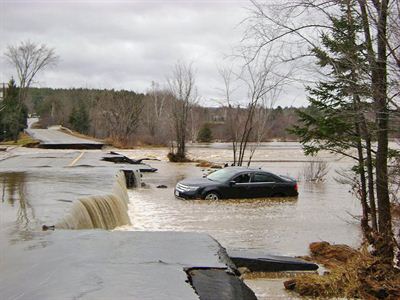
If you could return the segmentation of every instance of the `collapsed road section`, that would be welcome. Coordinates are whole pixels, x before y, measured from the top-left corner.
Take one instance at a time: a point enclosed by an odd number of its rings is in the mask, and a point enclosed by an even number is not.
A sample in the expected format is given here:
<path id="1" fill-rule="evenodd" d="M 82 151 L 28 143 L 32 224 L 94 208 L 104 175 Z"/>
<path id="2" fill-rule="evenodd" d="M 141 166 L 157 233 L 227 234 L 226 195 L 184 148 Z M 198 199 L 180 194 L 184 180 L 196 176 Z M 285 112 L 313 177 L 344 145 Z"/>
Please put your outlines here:
<path id="1" fill-rule="evenodd" d="M 245 268 L 249 272 L 274 272 L 297 271 L 316 271 L 319 267 L 317 264 L 303 260 L 303 259 L 286 256 L 280 256 L 254 252 L 250 251 L 241 251 L 229 250 L 228 252 L 231 259 L 235 265 L 238 269 Z"/>
<path id="2" fill-rule="evenodd" d="M 43 232 L 37 240 L 25 241 L 24 248 L 14 244 L 3 255 L 2 273 L 7 275 L 0 280 L 0 294 L 5 299 L 142 299 L 163 299 L 186 300 L 205 299 L 226 300 L 243 299 L 256 300 L 254 294 L 239 278 L 227 274 L 229 280 L 219 274 L 216 282 L 208 280 L 207 275 L 194 275 L 196 290 L 188 283 L 186 270 L 201 267 L 208 269 L 229 270 L 225 262 L 229 257 L 220 257 L 221 246 L 207 234 L 176 232 L 112 232 L 99 230 L 83 231 L 71 231 L 59 230 L 54 232 Z M 246 290 L 247 298 L 232 297 L 232 291 Z M 204 291 L 205 284 L 209 285 L 209 291 Z"/>
<path id="3" fill-rule="evenodd" d="M 25 154 L 11 156 L 0 161 L 0 181 L 2 189 L 0 240 L 2 244 L 2 273 L 8 275 L 0 277 L 0 296 L 5 299 L 156 299 L 206 299 L 225 300 L 242 299 L 239 294 L 232 298 L 232 291 L 246 291 L 251 300 L 256 299 L 253 292 L 237 277 L 235 267 L 219 243 L 206 234 L 175 232 L 146 232 L 112 231 L 98 229 L 84 230 L 84 228 L 98 228 L 109 229 L 131 222 L 126 214 L 127 197 L 126 188 L 128 181 L 121 170 L 128 170 L 128 175 L 147 166 L 142 164 L 114 163 L 102 160 L 104 153 L 97 151 L 80 151 L 29 150 Z M 188 274 L 187 270 L 207 269 L 205 278 L 202 274 Z M 208 280 L 208 272 L 217 272 L 218 281 Z M 209 293 L 213 290 L 219 293 Z"/>
<path id="4" fill-rule="evenodd" d="M 140 184 L 140 176 L 137 171 L 141 169 L 154 169 L 147 165 L 116 164 L 108 162 L 102 160 L 104 153 L 99 151 L 84 151 L 38 150 L 31 149 L 22 155 L 14 155 L 0 161 L 0 183 L 2 187 L 2 216 L 5 221 L 10 214 L 10 222 L 4 225 L 32 230 L 37 230 L 44 224 L 50 226 L 58 223 L 61 228 L 81 229 L 86 228 L 99 228 L 110 229 L 123 224 L 129 224 L 127 213 L 127 205 L 128 197 L 126 191 L 126 186 L 130 187 Z M 11 221 L 16 213 L 17 218 Z M 90 215 L 90 222 L 86 218 Z M 9 230 L 13 232 L 19 232 L 16 230 Z M 125 175 L 120 171 L 124 171 Z"/>
<path id="5" fill-rule="evenodd" d="M 101 149 L 103 146 L 105 144 L 94 140 L 82 138 L 68 134 L 60 130 L 60 128 L 40 129 L 29 129 L 31 128 L 25 130 L 32 138 L 40 142 L 39 147 L 49 149 Z"/>

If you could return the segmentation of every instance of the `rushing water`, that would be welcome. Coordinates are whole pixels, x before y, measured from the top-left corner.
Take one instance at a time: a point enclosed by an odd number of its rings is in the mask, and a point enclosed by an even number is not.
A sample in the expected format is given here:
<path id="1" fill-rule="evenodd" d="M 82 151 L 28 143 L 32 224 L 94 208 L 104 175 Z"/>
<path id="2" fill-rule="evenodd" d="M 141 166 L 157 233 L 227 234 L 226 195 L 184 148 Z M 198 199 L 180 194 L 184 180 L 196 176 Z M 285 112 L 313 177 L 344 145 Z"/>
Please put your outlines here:
<path id="1" fill-rule="evenodd" d="M 335 243 L 344 243 L 355 246 L 359 243 L 360 235 L 358 217 L 361 211 L 359 203 L 348 191 L 349 187 L 338 183 L 334 179 L 336 170 L 351 167 L 351 161 L 338 159 L 324 152 L 320 157 L 329 163 L 328 179 L 324 182 L 315 183 L 299 182 L 299 198 L 255 199 L 212 201 L 175 199 L 173 190 L 176 182 L 189 177 L 201 177 L 206 170 L 196 167 L 194 163 L 180 164 L 173 164 L 166 161 L 167 149 L 142 149 L 131 151 L 122 151 L 133 158 L 151 157 L 162 159 L 158 162 L 154 161 L 150 164 L 160 170 L 156 173 L 145 173 L 142 178 L 146 186 L 142 188 L 129 190 L 128 214 L 133 224 L 120 227 L 121 230 L 165 230 L 206 232 L 215 238 L 227 249 L 252 249 L 270 254 L 293 255 L 307 254 L 309 242 L 324 240 Z M 4 240 L 4 246 L 8 242 L 31 239 L 31 235 L 39 231 L 42 224 L 53 224 L 71 211 L 57 226 L 68 228 L 91 228 L 96 227 L 110 228 L 115 225 L 130 224 L 126 214 L 127 194 L 119 178 L 112 189 L 112 194 L 99 199 L 89 196 L 98 194 L 100 189 L 110 191 L 111 185 L 109 179 L 116 173 L 112 170 L 94 170 L 86 168 L 65 169 L 63 163 L 58 169 L 48 168 L 41 162 L 48 158 L 42 157 L 35 169 L 26 172 L 18 171 L 0 173 L 2 196 L 2 228 L 0 238 Z M 259 166 L 272 172 L 299 178 L 308 163 L 308 159 L 303 156 L 301 148 L 295 143 L 273 143 L 263 145 L 256 153 L 252 166 Z M 219 163 L 229 163 L 231 158 L 230 146 L 226 144 L 215 144 L 211 145 L 190 145 L 188 154 L 194 158 L 208 160 Z M 270 280 L 259 279 L 247 281 L 261 299 L 288 297 L 281 285 L 282 279 Z M 159 185 L 167 185 L 166 189 L 155 188 Z M 54 161 L 55 157 L 48 157 L 49 161 Z M 77 154 L 71 154 L 71 161 Z M 107 215 L 107 220 L 99 218 Z M 108 227 L 103 223 L 114 224 Z M 83 200 L 72 203 L 79 198 Z"/>
<path id="2" fill-rule="evenodd" d="M 127 206 L 129 201 L 123 172 L 119 172 L 116 181 L 114 185 L 112 194 L 93 196 L 78 199 L 73 205 L 69 214 L 54 226 L 57 228 L 66 229 L 91 229 L 96 228 L 109 229 L 113 229 L 116 227 L 130 224 L 130 220 L 127 211 Z"/>
<path id="3" fill-rule="evenodd" d="M 205 232 L 217 239 L 226 249 L 251 249 L 263 253 L 295 256 L 308 254 L 308 246 L 311 242 L 324 240 L 334 243 L 344 243 L 356 247 L 360 241 L 360 234 L 358 217 L 361 211 L 360 205 L 349 191 L 349 187 L 337 182 L 334 178 L 340 176 L 335 172 L 351 167 L 351 160 L 340 160 L 324 152 L 319 158 L 329 162 L 329 172 L 326 181 L 317 183 L 299 182 L 299 197 L 293 198 L 256 199 L 210 201 L 202 200 L 182 200 L 174 198 L 174 187 L 177 182 L 185 178 L 202 176 L 205 171 L 191 163 L 183 164 L 172 164 L 164 160 L 166 149 L 153 150 L 145 152 L 141 150 L 126 153 L 136 158 L 147 156 L 158 158 L 164 161 L 151 163 L 160 171 L 153 174 L 145 174 L 143 180 L 148 187 L 129 191 L 130 202 L 128 211 L 133 225 L 120 229 L 127 230 L 167 230 Z M 263 145 L 256 153 L 252 166 L 258 166 L 275 173 L 301 178 L 310 161 L 303 154 L 298 143 L 275 143 L 271 145 Z M 293 299 L 297 297 L 285 291 L 283 285 L 284 277 L 273 279 L 254 279 L 245 281 L 256 293 L 259 299 Z M 193 158 L 222 163 L 229 162 L 231 158 L 230 146 L 225 144 L 217 144 L 189 148 L 189 153 Z M 166 185 L 167 189 L 157 189 L 157 185 Z"/>

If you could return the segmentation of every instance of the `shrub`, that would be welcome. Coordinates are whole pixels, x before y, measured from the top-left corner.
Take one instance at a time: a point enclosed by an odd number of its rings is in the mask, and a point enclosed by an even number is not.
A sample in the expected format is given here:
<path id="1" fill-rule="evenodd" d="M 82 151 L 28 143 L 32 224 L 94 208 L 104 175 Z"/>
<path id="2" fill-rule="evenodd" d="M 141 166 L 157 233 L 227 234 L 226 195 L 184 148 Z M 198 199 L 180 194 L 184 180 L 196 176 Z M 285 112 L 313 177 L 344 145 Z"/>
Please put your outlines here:
<path id="1" fill-rule="evenodd" d="M 200 142 L 208 143 L 212 141 L 212 132 L 210 127 L 208 123 L 205 123 L 200 129 L 197 136 L 197 141 Z"/>

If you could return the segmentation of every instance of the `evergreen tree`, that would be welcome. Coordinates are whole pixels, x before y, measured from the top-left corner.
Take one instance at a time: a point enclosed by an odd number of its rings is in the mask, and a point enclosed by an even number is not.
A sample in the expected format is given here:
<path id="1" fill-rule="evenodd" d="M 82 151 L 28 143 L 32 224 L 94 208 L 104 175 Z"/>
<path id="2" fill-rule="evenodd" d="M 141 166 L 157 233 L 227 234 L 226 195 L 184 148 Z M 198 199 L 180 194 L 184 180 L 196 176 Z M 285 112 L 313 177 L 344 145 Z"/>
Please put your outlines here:
<path id="1" fill-rule="evenodd" d="M 198 133 L 197 138 L 197 139 L 199 142 L 203 142 L 208 143 L 212 141 L 212 132 L 210 127 L 208 123 L 205 123 L 201 128 Z"/>
<path id="2" fill-rule="evenodd" d="M 339 16 L 332 19 L 332 31 L 321 36 L 323 47 L 312 49 L 322 70 L 329 70 L 325 80 L 321 81 L 313 88 L 308 88 L 309 95 L 310 109 L 299 112 L 300 124 L 294 127 L 292 132 L 299 136 L 304 147 L 306 154 L 315 154 L 321 150 L 326 150 L 343 155 L 354 158 L 356 163 L 353 169 L 358 180 L 356 192 L 360 199 L 363 211 L 361 223 L 364 235 L 372 243 L 371 226 L 374 231 L 378 230 L 374 193 L 373 160 L 371 145 L 371 125 L 365 116 L 371 106 L 365 99 L 370 99 L 370 85 L 365 82 L 368 77 L 368 67 L 365 60 L 366 46 L 356 38 L 362 31 L 362 25 L 361 20 L 354 7 L 354 3 L 350 1 L 341 5 L 341 12 Z M 357 155 L 346 150 L 350 149 L 357 149 Z"/>
<path id="3" fill-rule="evenodd" d="M 71 113 L 69 118 L 69 122 L 71 126 L 72 129 L 81 133 L 86 134 L 88 133 L 90 124 L 90 121 L 88 112 L 84 103 L 80 102 L 78 109 L 76 109 L 76 106 L 74 106 Z"/>
<path id="4" fill-rule="evenodd" d="M 0 113 L 0 119 L 1 127 L 0 138 L 3 140 L 7 140 L 11 139 L 17 142 L 19 133 L 25 128 L 27 127 L 27 119 L 28 115 L 26 106 L 19 101 L 19 89 L 16 85 L 14 79 L 11 79 L 8 84 L 4 98 L 3 103 L 3 108 Z"/>

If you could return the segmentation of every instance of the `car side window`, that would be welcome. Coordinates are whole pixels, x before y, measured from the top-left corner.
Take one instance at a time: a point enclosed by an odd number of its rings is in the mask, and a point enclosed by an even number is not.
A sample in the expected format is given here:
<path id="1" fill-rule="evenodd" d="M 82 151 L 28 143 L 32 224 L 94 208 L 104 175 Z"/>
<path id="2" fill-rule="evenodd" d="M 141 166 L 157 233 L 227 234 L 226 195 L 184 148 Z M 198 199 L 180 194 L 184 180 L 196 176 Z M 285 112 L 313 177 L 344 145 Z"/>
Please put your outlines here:
<path id="1" fill-rule="evenodd" d="M 268 174 L 262 173 L 256 173 L 255 172 L 254 177 L 252 182 L 259 182 L 257 183 L 264 182 L 274 182 L 276 181 L 274 177 Z"/>
<path id="2" fill-rule="evenodd" d="M 245 174 L 241 174 L 235 177 L 233 180 L 234 181 L 237 183 L 248 183 L 250 180 L 250 174 L 246 173 Z"/>

